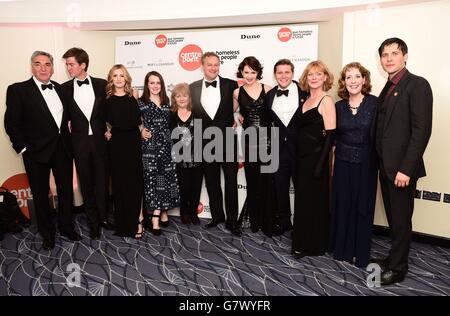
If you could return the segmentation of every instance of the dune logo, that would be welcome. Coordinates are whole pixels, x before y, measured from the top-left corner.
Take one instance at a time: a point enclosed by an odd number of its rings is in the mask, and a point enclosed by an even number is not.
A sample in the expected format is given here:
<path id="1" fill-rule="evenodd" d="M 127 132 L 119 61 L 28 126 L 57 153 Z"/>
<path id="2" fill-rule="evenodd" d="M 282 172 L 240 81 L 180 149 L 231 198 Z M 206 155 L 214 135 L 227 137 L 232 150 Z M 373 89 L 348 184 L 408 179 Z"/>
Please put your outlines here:
<path id="1" fill-rule="evenodd" d="M 259 34 L 255 35 L 249 35 L 241 34 L 241 39 L 259 39 L 260 37 L 260 35 Z"/>
<path id="2" fill-rule="evenodd" d="M 158 35 L 155 39 L 155 45 L 159 48 L 164 48 L 162 47 L 166 46 L 168 40 L 166 36 L 162 34 Z"/>
<path id="3" fill-rule="evenodd" d="M 125 41 L 124 44 L 126 46 L 140 45 L 141 43 L 141 41 Z"/>
<path id="4" fill-rule="evenodd" d="M 289 28 L 285 27 L 283 28 L 281 28 L 278 32 L 278 39 L 283 42 L 286 42 L 290 40 L 292 36 L 292 32 Z"/>
<path id="5" fill-rule="evenodd" d="M 203 53 L 200 47 L 194 44 L 189 44 L 182 49 L 179 54 L 179 63 L 182 68 L 186 70 L 191 71 L 198 69 L 201 65 L 201 58 Z"/>

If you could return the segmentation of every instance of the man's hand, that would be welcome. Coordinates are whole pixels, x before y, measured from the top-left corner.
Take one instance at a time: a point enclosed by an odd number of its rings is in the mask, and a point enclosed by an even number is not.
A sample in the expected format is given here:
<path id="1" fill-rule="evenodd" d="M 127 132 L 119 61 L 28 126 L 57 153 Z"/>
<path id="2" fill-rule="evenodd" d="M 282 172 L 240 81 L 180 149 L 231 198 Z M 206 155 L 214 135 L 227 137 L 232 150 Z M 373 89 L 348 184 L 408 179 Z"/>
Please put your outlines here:
<path id="1" fill-rule="evenodd" d="M 112 135 L 110 131 L 106 131 L 104 135 L 108 142 L 111 138 L 112 136 Z"/>
<path id="2" fill-rule="evenodd" d="M 394 182 L 394 185 L 397 187 L 405 187 L 409 185 L 410 177 L 400 172 L 397 172 Z"/>

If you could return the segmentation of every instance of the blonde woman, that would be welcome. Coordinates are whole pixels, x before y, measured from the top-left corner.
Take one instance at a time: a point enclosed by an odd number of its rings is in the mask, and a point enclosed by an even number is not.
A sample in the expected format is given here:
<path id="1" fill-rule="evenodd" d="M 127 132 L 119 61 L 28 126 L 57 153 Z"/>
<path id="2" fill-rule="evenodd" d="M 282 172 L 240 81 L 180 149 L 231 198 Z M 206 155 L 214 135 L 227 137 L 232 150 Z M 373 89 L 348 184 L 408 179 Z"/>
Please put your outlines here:
<path id="1" fill-rule="evenodd" d="M 333 99 L 326 93 L 332 88 L 333 76 L 322 61 L 314 61 L 307 65 L 299 81 L 300 88 L 310 94 L 297 113 L 297 123 L 298 129 L 296 181 L 295 191 L 294 224 L 292 252 L 296 258 L 307 256 L 323 255 L 327 249 L 329 221 L 329 181 L 330 177 L 329 160 L 329 153 L 332 146 L 332 136 L 336 127 L 336 113 Z"/>
<path id="2" fill-rule="evenodd" d="M 106 120 L 110 128 L 109 152 L 110 158 L 115 220 L 116 226 L 116 235 L 124 237 L 133 237 L 137 239 L 141 238 L 144 232 L 142 222 L 142 213 L 141 209 L 143 189 L 143 182 L 141 152 L 141 137 L 140 133 L 141 117 L 137 101 L 133 95 L 133 90 L 131 86 L 131 78 L 126 68 L 122 65 L 118 64 L 113 66 L 109 72 L 108 76 L 106 108 Z"/>

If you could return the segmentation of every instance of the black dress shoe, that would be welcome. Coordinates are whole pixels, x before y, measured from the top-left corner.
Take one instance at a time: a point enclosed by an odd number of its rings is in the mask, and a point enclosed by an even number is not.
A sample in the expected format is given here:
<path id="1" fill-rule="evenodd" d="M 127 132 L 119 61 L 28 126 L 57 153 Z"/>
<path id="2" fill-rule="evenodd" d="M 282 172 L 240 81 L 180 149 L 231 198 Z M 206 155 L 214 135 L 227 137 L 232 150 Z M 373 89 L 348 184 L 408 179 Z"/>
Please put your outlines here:
<path id="1" fill-rule="evenodd" d="M 189 216 L 183 215 L 185 216 L 181 216 L 181 222 L 186 225 L 190 224 L 191 222 L 191 220 Z M 161 223 L 162 225 L 162 222 Z"/>
<path id="2" fill-rule="evenodd" d="M 72 231 L 66 232 L 62 232 L 61 235 L 67 238 L 72 241 L 79 241 L 83 238 L 74 230 Z"/>
<path id="3" fill-rule="evenodd" d="M 0 241 L 3 240 L 4 236 L 4 233 L 0 231 Z"/>
<path id="4" fill-rule="evenodd" d="M 243 236 L 242 235 L 242 232 L 240 228 L 241 227 L 236 226 L 230 230 L 233 235 L 239 237 Z"/>
<path id="5" fill-rule="evenodd" d="M 214 220 L 214 219 L 212 220 L 203 227 L 206 228 L 206 229 L 215 227 L 219 224 L 225 221 L 223 220 Z"/>
<path id="6" fill-rule="evenodd" d="M 370 263 L 374 263 L 378 264 L 383 271 L 386 270 L 387 270 L 389 263 L 389 259 L 387 258 L 371 258 L 370 261 Z"/>
<path id="7" fill-rule="evenodd" d="M 103 220 L 100 224 L 101 227 L 107 230 L 115 230 L 115 225 L 110 222 L 106 220 L 104 222 Z"/>
<path id="8" fill-rule="evenodd" d="M 55 246 L 55 239 L 53 238 L 44 238 L 42 244 L 42 249 L 47 251 L 52 250 Z"/>
<path id="9" fill-rule="evenodd" d="M 295 259 L 300 259 L 308 255 L 304 252 L 300 251 L 292 251 L 292 255 L 293 255 Z"/>
<path id="10" fill-rule="evenodd" d="M 387 270 L 383 272 L 382 271 L 380 283 L 383 285 L 383 286 L 401 282 L 404 280 L 406 273 L 404 272 L 400 272 L 392 270 Z"/>
<path id="11" fill-rule="evenodd" d="M 93 240 L 98 240 L 100 237 L 101 236 L 100 229 L 99 227 L 94 227 L 96 228 L 91 228 L 89 233 L 89 237 Z"/>
<path id="12" fill-rule="evenodd" d="M 191 215 L 191 220 L 192 224 L 197 225 L 201 224 L 200 223 L 200 220 L 198 216 L 197 215 L 193 215 L 192 217 Z"/>

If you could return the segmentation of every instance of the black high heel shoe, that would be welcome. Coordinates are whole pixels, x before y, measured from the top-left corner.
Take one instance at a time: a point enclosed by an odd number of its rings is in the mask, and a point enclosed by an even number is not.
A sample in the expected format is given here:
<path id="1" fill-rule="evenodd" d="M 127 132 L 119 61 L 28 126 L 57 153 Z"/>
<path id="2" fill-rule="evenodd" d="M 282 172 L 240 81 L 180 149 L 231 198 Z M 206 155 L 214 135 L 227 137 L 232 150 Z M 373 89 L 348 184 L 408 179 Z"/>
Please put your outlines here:
<path id="1" fill-rule="evenodd" d="M 160 224 L 162 228 L 163 227 L 165 228 L 169 226 L 169 217 L 167 213 L 167 219 L 168 217 L 167 221 L 164 221 L 160 220 Z"/>
<path id="2" fill-rule="evenodd" d="M 143 219 L 142 220 L 138 222 L 138 231 L 136 233 L 134 238 L 138 240 L 142 238 L 144 236 L 145 230 L 144 226 Z M 139 231 L 139 227 L 140 228 L 142 229 L 140 233 Z"/>
<path id="3" fill-rule="evenodd" d="M 161 232 L 162 234 L 161 228 L 156 228 L 158 229 L 153 228 L 153 221 L 151 221 L 151 231 L 153 235 L 157 236 L 161 235 Z M 161 226 L 160 218 L 160 214 L 153 214 L 151 215 L 152 219 L 154 217 L 158 218 L 158 222 L 160 223 Z"/>

